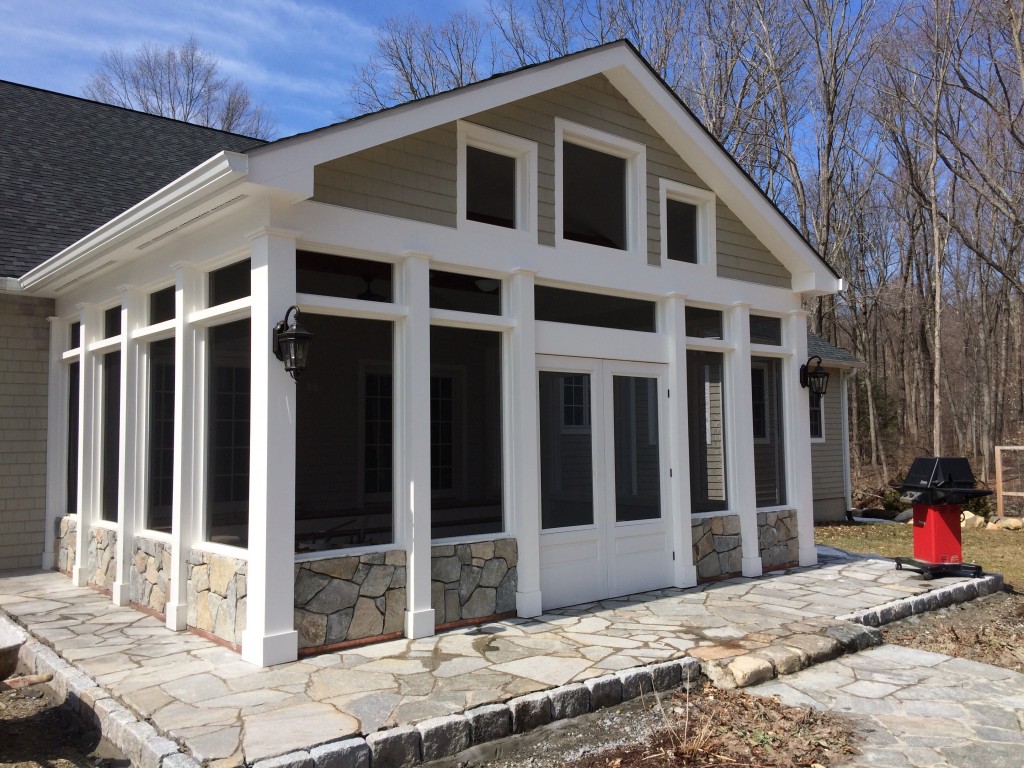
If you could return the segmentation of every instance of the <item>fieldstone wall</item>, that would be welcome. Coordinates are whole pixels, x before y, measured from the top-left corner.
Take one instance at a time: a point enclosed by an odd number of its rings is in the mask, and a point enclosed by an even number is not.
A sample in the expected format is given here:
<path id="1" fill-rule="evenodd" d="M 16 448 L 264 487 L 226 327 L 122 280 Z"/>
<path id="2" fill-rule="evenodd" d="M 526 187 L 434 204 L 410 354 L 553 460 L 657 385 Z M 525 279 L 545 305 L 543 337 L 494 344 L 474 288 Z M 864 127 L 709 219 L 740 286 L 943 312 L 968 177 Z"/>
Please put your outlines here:
<path id="1" fill-rule="evenodd" d="M 164 615 L 167 600 L 171 587 L 171 546 L 162 542 L 135 536 L 133 541 L 135 550 L 133 566 L 130 570 L 130 598 L 132 602 Z"/>
<path id="2" fill-rule="evenodd" d="M 719 516 L 693 519 L 691 524 L 693 557 L 699 582 L 737 574 L 742 572 L 742 557 L 739 516 L 735 515 Z"/>
<path id="3" fill-rule="evenodd" d="M 295 565 L 295 628 L 299 634 L 299 648 L 314 648 L 349 641 L 402 632 L 406 606 L 406 552 L 402 550 L 387 551 L 304 562 Z"/>
<path id="4" fill-rule="evenodd" d="M 775 568 L 798 562 L 799 556 L 798 547 L 797 510 L 782 510 L 784 511 L 757 512 L 759 550 L 763 569 Z"/>
<path id="5" fill-rule="evenodd" d="M 77 516 L 64 516 L 54 521 L 57 528 L 54 542 L 55 556 L 55 566 L 58 571 L 69 574 L 74 566 L 77 552 Z"/>
<path id="6" fill-rule="evenodd" d="M 188 561 L 187 604 L 187 626 L 204 631 L 239 646 L 246 624 L 247 561 L 235 558 L 191 549 Z"/>
<path id="7" fill-rule="evenodd" d="M 117 558 L 117 530 L 100 527 L 93 527 L 90 532 L 88 557 L 87 564 L 88 583 L 93 584 L 105 590 L 111 589 L 116 578 Z"/>
<path id="8" fill-rule="evenodd" d="M 499 540 L 462 544 L 432 546 L 432 582 L 431 603 L 435 613 L 435 623 L 440 625 L 463 620 L 481 618 L 515 610 L 516 602 L 518 549 L 516 539 L 504 538 Z"/>

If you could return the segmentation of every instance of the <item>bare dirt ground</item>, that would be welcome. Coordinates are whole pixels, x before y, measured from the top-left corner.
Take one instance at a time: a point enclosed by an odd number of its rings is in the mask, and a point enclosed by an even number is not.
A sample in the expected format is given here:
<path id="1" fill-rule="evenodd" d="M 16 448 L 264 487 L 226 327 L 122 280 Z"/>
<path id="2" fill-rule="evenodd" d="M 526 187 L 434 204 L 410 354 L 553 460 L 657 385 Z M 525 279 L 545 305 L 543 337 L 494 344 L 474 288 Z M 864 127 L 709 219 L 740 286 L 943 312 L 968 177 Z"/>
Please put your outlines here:
<path id="1" fill-rule="evenodd" d="M 20 768 L 127 768 L 130 763 L 111 745 L 86 728 L 72 715 L 58 706 L 45 692 L 45 686 L 39 685 L 24 690 L 0 692 L 0 766 Z"/>

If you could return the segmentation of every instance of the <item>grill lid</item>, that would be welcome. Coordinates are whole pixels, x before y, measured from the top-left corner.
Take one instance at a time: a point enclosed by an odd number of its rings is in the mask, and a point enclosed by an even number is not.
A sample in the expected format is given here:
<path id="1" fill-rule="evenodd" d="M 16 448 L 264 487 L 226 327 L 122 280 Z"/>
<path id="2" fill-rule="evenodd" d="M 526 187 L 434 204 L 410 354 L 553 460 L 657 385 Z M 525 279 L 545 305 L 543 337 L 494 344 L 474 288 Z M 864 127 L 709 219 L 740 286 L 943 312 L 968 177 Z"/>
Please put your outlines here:
<path id="1" fill-rule="evenodd" d="M 962 504 L 974 498 L 990 495 L 991 490 L 974 488 L 976 482 L 967 459 L 962 457 L 920 457 L 915 459 L 902 483 L 893 483 L 894 487 L 904 491 L 903 500 L 913 503 L 936 504 L 942 503 Z"/>

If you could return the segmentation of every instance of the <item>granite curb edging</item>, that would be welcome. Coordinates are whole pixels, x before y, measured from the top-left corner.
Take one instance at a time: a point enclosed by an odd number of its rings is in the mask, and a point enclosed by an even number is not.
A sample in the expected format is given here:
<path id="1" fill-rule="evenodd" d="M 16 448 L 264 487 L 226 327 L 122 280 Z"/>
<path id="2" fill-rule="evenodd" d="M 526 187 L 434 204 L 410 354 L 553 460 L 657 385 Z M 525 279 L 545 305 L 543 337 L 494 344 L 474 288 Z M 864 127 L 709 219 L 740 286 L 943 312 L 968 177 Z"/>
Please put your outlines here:
<path id="1" fill-rule="evenodd" d="M 878 627 L 910 616 L 951 606 L 1001 591 L 1004 585 L 1003 575 L 996 573 L 989 573 L 980 577 L 944 586 L 919 595 L 904 598 L 871 608 L 837 617 L 837 619 L 872 627 Z"/>
<path id="2" fill-rule="evenodd" d="M 46 684 L 57 700 L 84 723 L 91 726 L 116 747 L 138 768 L 201 768 L 200 764 L 182 751 L 178 743 L 160 735 L 152 725 L 139 719 L 89 676 L 59 656 L 55 651 L 39 642 L 31 636 L 19 651 L 19 662 L 34 674 L 52 674 L 52 680 Z M 10 617 L 0 614 L 0 622 L 14 623 Z"/>

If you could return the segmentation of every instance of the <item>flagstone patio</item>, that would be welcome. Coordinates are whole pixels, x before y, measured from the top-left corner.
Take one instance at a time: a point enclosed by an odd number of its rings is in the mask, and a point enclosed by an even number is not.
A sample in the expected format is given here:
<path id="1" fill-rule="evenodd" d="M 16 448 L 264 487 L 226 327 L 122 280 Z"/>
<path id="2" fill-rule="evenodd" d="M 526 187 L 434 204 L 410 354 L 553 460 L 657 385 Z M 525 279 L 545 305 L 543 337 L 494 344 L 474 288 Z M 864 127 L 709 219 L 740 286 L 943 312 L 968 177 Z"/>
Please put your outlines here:
<path id="1" fill-rule="evenodd" d="M 535 693 L 686 656 L 700 660 L 704 672 L 720 685 L 753 684 L 865 645 L 866 631 L 838 618 L 939 589 L 964 580 L 952 578 L 925 581 L 916 573 L 894 570 L 892 561 L 826 556 L 819 566 L 778 572 L 756 579 L 732 579 L 689 589 L 667 589 L 549 612 L 536 619 L 509 619 L 417 640 L 403 639 L 321 655 L 266 669 L 247 664 L 236 653 L 194 634 L 169 632 L 158 618 L 110 604 L 109 598 L 89 589 L 77 588 L 57 572 L 38 572 L 0 577 L 0 609 L 95 682 L 108 694 L 200 762 L 225 760 L 225 764 L 253 764 L 267 758 L 461 713 Z"/>

